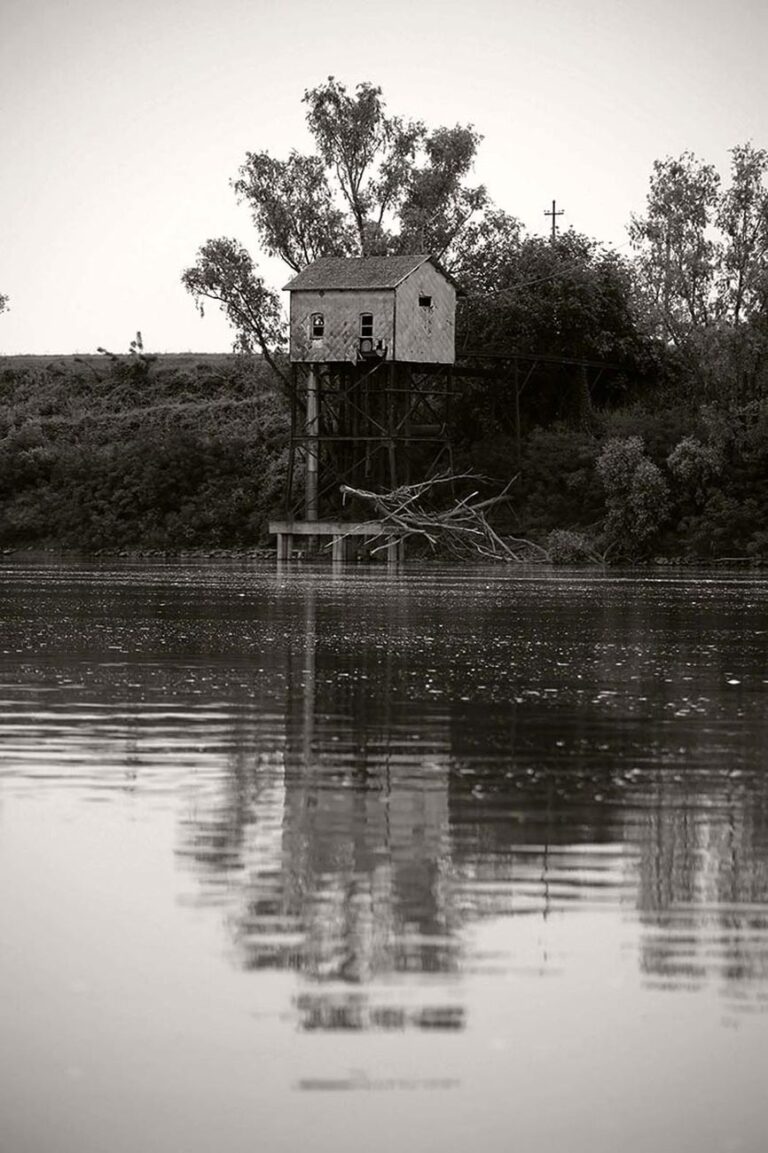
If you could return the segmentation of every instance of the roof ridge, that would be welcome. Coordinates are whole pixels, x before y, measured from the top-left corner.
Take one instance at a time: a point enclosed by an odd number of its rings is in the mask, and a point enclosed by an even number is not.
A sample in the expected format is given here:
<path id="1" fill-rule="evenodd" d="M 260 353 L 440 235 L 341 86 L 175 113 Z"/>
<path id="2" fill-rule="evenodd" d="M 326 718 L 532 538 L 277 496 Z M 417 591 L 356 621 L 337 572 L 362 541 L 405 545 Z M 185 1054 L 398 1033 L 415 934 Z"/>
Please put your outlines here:
<path id="1" fill-rule="evenodd" d="M 298 272 L 283 286 L 285 290 L 321 290 L 324 286 L 330 289 L 381 288 L 396 288 L 410 275 L 427 262 L 433 261 L 442 273 L 447 276 L 444 270 L 438 266 L 430 254 L 418 253 L 397 253 L 347 257 L 343 256 L 323 256 L 317 258 Z M 332 273 L 341 274 L 345 268 L 349 272 L 349 277 L 339 276 L 348 283 L 324 283 L 325 279 L 336 280 Z M 370 275 L 365 275 L 366 265 Z"/>

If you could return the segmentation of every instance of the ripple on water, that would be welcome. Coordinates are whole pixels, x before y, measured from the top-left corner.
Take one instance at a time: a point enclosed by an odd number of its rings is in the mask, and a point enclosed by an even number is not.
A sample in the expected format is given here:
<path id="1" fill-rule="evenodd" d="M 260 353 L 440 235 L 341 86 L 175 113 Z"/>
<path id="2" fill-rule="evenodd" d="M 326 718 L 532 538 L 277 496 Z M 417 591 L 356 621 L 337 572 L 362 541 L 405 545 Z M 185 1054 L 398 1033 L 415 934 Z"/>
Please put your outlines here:
<path id="1" fill-rule="evenodd" d="M 270 569 L 154 568 L 19 570 L 0 589 L 4 651 L 0 656 L 0 819 L 10 828 L 29 800 L 47 800 L 34 845 L 13 849 L 27 863 L 30 906 L 42 902 L 60 823 L 78 813 L 78 836 L 93 828 L 82 811 L 95 799 L 111 838 L 53 860 L 67 878 L 67 927 L 55 922 L 56 899 L 45 905 L 55 952 L 116 1003 L 132 984 L 98 963 L 112 937 L 130 954 L 130 935 L 159 924 L 151 964 L 133 957 L 150 1008 L 189 995 L 230 1080 L 237 1075 L 226 1036 L 201 1006 L 236 1004 L 238 1017 L 257 1022 L 272 1047 L 250 1032 L 238 1052 L 257 1052 L 267 1070 L 288 1053 L 291 1091 L 375 1085 L 377 1074 L 360 1070 L 386 1040 L 413 1085 L 493 1082 L 489 1053 L 526 1051 L 531 1069 L 543 1053 L 553 1060 L 577 1037 L 582 1048 L 568 1068 L 594 1068 L 603 1051 L 590 1031 L 616 1023 L 610 1059 L 629 1085 L 639 1068 L 622 1036 L 664 1069 L 667 1051 L 692 1060 L 687 1034 L 713 1003 L 741 1028 L 768 1004 L 768 718 L 763 634 L 768 582 L 429 570 L 391 580 L 368 569 L 337 580 L 311 569 L 278 578 Z M 200 988 L 184 985 L 196 961 L 188 926 L 208 926 L 217 943 L 205 956 Z M 130 1029 L 114 1015 L 110 1042 L 133 1070 Z M 306 1067 L 307 1044 L 329 1037 L 328 1066 Z M 498 1089 L 489 1113 L 510 1122 L 506 1092 Z M 163 955 L 178 947 L 178 969 L 161 977 Z M 709 1056 L 727 1052 L 716 1031 L 706 1036 Z M 353 1042 L 361 1047 L 342 1069 L 333 1058 Z M 109 928 L 95 945 L 94 906 Z M 46 1011 L 55 1017 L 64 1001 L 51 995 Z"/>

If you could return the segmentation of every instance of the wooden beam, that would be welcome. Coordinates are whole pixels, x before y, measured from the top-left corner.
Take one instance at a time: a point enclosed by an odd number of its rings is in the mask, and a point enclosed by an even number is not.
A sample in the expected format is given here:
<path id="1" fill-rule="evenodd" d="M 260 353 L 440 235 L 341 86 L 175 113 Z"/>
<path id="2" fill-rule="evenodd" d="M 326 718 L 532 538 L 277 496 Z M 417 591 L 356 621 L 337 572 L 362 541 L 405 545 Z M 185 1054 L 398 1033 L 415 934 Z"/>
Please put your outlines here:
<path id="1" fill-rule="evenodd" d="M 317 521 L 313 522 L 287 520 L 269 522 L 269 531 L 271 535 L 310 536 L 376 536 L 380 535 L 397 536 L 399 530 L 390 523 L 382 521 L 349 522 L 341 521 Z"/>

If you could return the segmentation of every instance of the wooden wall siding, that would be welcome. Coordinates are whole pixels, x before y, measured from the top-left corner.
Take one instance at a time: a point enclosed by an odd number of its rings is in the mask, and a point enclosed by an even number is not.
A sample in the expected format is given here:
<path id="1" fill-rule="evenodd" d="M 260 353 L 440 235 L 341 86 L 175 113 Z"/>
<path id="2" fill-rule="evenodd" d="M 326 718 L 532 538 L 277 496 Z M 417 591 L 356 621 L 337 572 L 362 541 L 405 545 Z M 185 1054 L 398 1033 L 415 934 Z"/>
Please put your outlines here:
<path id="1" fill-rule="evenodd" d="M 358 362 L 361 313 L 373 314 L 373 341 L 384 341 L 387 360 L 415 363 L 452 364 L 455 359 L 455 322 L 456 292 L 454 287 L 432 263 L 425 263 L 408 276 L 396 289 L 357 289 L 293 290 L 290 294 L 290 361 L 307 363 Z M 322 339 L 313 340 L 310 334 L 311 318 L 316 312 L 324 316 L 324 334 Z M 428 309 L 418 304 L 421 295 L 432 296 L 432 305 Z"/>
<path id="2" fill-rule="evenodd" d="M 419 363 L 452 364 L 455 359 L 455 322 L 456 294 L 454 286 L 429 262 L 414 271 L 397 287 L 395 354 L 397 361 Z M 418 300 L 421 295 L 432 296 L 432 306 L 428 309 L 419 306 Z"/>
<path id="3" fill-rule="evenodd" d="M 392 359 L 394 330 L 394 291 L 390 289 L 356 290 L 292 291 L 290 295 L 290 361 L 308 363 L 341 362 L 357 363 L 360 331 L 360 314 L 367 312 L 373 315 L 373 341 L 383 340 L 387 348 L 387 359 Z M 323 339 L 314 341 L 310 337 L 311 316 L 315 313 L 323 313 L 325 328 Z"/>

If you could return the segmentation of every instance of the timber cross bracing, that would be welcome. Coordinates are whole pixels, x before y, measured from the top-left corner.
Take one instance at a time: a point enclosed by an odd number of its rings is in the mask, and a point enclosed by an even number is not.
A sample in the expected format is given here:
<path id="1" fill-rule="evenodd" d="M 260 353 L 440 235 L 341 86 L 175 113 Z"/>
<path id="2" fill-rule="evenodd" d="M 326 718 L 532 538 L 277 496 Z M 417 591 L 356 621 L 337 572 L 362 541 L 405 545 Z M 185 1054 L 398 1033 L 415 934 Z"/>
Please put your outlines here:
<path id="1" fill-rule="evenodd" d="M 308 372 L 295 365 L 286 510 L 291 515 L 299 511 L 292 495 L 297 462 L 318 469 L 316 504 L 338 514 L 338 485 L 341 477 L 351 485 L 388 489 L 452 468 L 449 428 L 453 382 L 451 366 L 407 366 L 378 362 L 369 367 L 335 365 Z M 310 424 L 305 415 L 312 407 L 314 415 Z"/>
<path id="2" fill-rule="evenodd" d="M 298 514 L 302 499 L 294 500 L 296 465 L 314 452 L 319 474 L 318 502 L 335 515 L 339 515 L 338 486 L 340 477 L 359 487 L 392 488 L 452 470 L 451 407 L 461 392 L 462 380 L 481 379 L 495 380 L 510 393 L 518 458 L 521 438 L 521 402 L 527 390 L 535 385 L 537 370 L 549 367 L 580 370 L 588 375 L 587 388 L 593 391 L 604 373 L 617 367 L 605 361 L 545 354 L 464 350 L 455 366 L 391 365 L 379 361 L 370 366 L 333 365 L 316 369 L 317 419 L 312 431 L 306 423 L 308 374 L 303 366 L 294 366 L 289 471 L 285 508 L 288 515 Z"/>

